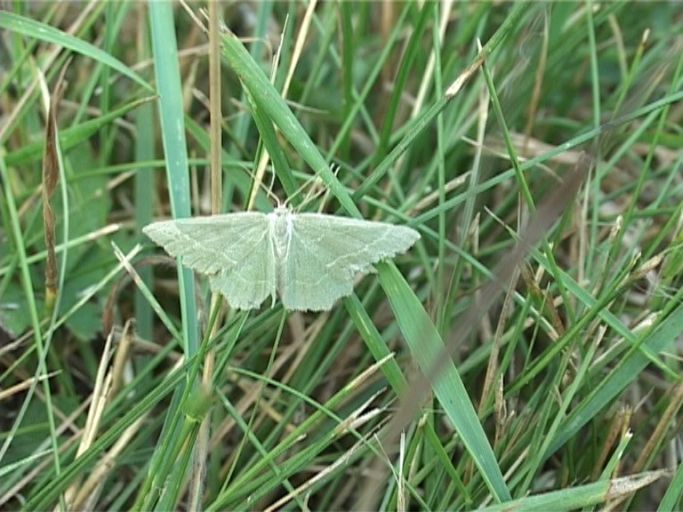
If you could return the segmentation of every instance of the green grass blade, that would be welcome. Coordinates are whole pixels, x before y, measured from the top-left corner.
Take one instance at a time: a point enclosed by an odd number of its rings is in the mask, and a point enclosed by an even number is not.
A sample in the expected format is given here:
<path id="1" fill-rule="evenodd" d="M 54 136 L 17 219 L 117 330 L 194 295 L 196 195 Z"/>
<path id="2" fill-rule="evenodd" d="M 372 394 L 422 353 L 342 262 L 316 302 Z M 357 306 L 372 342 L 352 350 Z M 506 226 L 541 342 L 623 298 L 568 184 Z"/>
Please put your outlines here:
<path id="1" fill-rule="evenodd" d="M 184 126 L 182 121 L 184 117 L 181 86 L 172 5 L 164 2 L 149 2 L 156 80 L 159 96 L 159 110 L 163 143 L 167 165 L 167 177 L 173 218 L 183 218 L 191 216 L 189 170 Z M 194 355 L 198 348 L 198 316 L 193 273 L 178 262 L 178 276 L 185 349 L 188 356 Z"/>
<path id="2" fill-rule="evenodd" d="M 83 40 L 75 37 L 51 26 L 7 11 L 0 11 L 0 28 L 21 34 L 69 49 L 108 66 L 134 81 L 148 91 L 152 90 L 151 86 L 139 75 L 123 63 L 106 52 Z"/>
<path id="3" fill-rule="evenodd" d="M 679 510 L 683 507 L 682 496 L 683 498 L 683 462 L 679 462 L 678 467 L 670 483 L 664 496 L 658 506 L 657 512 L 671 512 Z"/>
<path id="4" fill-rule="evenodd" d="M 594 505 L 605 504 L 612 500 L 625 494 L 627 495 L 650 484 L 662 475 L 658 472 L 652 472 L 584 485 L 541 494 L 514 500 L 507 503 L 479 509 L 488 512 L 535 511 L 543 512 L 548 511 L 557 512 L 575 510 Z"/>
<path id="5" fill-rule="evenodd" d="M 254 99 L 304 160 L 323 180 L 333 194 L 348 213 L 356 217 L 360 217 L 360 213 L 346 189 L 332 173 L 328 164 L 317 149 L 307 132 L 303 128 L 280 95 L 257 64 L 234 34 L 230 33 L 223 38 L 223 55 Z"/>
<path id="6" fill-rule="evenodd" d="M 497 500 L 502 502 L 512 499 L 495 456 L 457 369 L 453 363 L 449 361 L 432 386 L 434 392 L 481 473 L 482 477 Z M 444 348 L 442 339 L 426 312 L 396 267 L 390 263 L 384 263 L 378 266 L 379 281 L 386 291 L 399 325 L 413 356 L 425 375 L 435 366 L 435 359 L 443 353 Z"/>

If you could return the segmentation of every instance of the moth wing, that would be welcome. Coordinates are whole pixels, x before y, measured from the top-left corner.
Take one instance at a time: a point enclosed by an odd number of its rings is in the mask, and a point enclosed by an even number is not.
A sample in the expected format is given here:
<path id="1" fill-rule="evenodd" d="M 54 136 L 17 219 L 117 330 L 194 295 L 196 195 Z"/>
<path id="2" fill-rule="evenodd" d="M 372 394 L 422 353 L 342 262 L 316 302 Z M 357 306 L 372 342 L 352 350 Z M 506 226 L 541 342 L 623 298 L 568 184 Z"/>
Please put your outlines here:
<path id="1" fill-rule="evenodd" d="M 421 237 L 418 232 L 409 227 L 321 214 L 301 214 L 293 216 L 291 238 L 286 260 L 281 263 L 279 289 L 284 308 L 292 310 L 329 310 L 339 298 L 352 293 L 354 279 L 357 275 L 369 272 L 375 263 L 405 251 Z"/>
<path id="2" fill-rule="evenodd" d="M 265 214 L 245 212 L 231 214 L 173 220 L 153 223 L 143 228 L 143 232 L 156 243 L 161 246 L 171 255 L 180 258 L 182 264 L 199 272 L 208 275 L 211 289 L 224 295 L 231 306 L 240 309 L 249 309 L 258 307 L 269 295 L 274 295 L 276 290 L 276 264 L 269 232 L 269 223 Z"/>

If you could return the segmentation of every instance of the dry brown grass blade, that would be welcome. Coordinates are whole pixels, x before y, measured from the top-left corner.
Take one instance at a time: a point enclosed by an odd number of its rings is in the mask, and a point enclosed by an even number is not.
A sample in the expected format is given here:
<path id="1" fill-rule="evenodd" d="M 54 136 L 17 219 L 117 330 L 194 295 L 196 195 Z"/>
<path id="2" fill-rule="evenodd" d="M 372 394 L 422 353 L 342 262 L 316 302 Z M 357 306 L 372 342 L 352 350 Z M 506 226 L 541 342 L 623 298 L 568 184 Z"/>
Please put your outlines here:
<path id="1" fill-rule="evenodd" d="M 0 388 L 0 402 L 12 397 L 16 394 L 22 391 L 30 388 L 34 381 L 41 381 L 52 377 L 58 373 L 55 371 L 39 377 L 32 377 L 7 388 Z"/>
<path id="2" fill-rule="evenodd" d="M 47 115 L 45 145 L 42 170 L 42 177 L 43 183 L 42 192 L 44 235 L 47 253 L 47 257 L 45 270 L 46 306 L 49 312 L 52 312 L 58 291 L 57 278 L 58 274 L 56 257 L 55 224 L 55 216 L 50 201 L 59 180 L 59 159 L 57 113 L 64 89 L 64 78 L 69 62 L 68 60 L 63 67 L 56 82 L 51 96 Z"/>
<path id="3" fill-rule="evenodd" d="M 222 11 L 218 2 L 209 2 L 208 9 L 210 108 L 210 127 L 211 193 L 211 212 L 213 216 L 221 213 L 222 197 L 222 126 L 220 54 L 220 21 L 222 17 Z M 189 509 L 194 510 L 201 510 L 203 495 L 205 491 L 210 438 L 211 412 L 203 418 L 199 429 L 193 463 L 193 476 L 189 485 Z M 215 360 L 216 354 L 214 349 L 210 349 L 206 355 L 202 372 L 202 385 L 207 390 L 212 391 L 215 367 Z M 220 296 L 213 292 L 210 301 L 210 312 L 221 309 L 222 300 Z M 216 336 L 221 325 L 221 314 L 211 328 L 211 337 Z"/>
<path id="4" fill-rule="evenodd" d="M 657 446 L 664 442 L 671 430 L 671 425 L 676 424 L 675 420 L 683 403 L 683 379 L 671 386 L 667 393 L 671 398 L 664 412 L 659 419 L 653 432 L 650 436 L 647 443 L 642 449 L 637 459 L 632 468 L 633 472 L 637 473 L 642 471 L 650 465 L 654 454 L 657 454 Z"/>
<path id="5" fill-rule="evenodd" d="M 86 417 L 86 421 L 76 453 L 76 459 L 85 453 L 93 444 L 99 431 L 104 410 L 111 397 L 111 393 L 112 374 L 110 370 L 110 364 L 112 355 L 113 331 L 107 338 L 103 352 L 100 360 L 92 393 L 92 400 L 90 400 L 90 406 Z M 79 510 L 80 508 L 76 505 L 74 500 L 82 488 L 81 483 L 81 479 L 79 476 L 70 486 L 64 494 L 64 500 L 69 510 Z M 59 510 L 57 506 L 54 511 Z"/>
<path id="6" fill-rule="evenodd" d="M 627 406 L 622 406 L 613 417 L 599 456 L 595 465 L 593 473 L 593 479 L 597 481 L 609 456 L 618 444 L 620 439 L 629 431 L 632 413 L 632 408 Z M 612 476 L 617 476 L 618 466 Z M 604 327 L 601 332 L 604 334 Z"/>
<path id="7" fill-rule="evenodd" d="M 611 481 L 610 486 L 605 496 L 606 505 L 602 510 L 606 511 L 623 510 L 622 503 L 626 500 L 633 496 L 635 492 L 651 484 L 660 478 L 667 475 L 668 471 L 654 471 L 641 473 L 615 479 Z"/>

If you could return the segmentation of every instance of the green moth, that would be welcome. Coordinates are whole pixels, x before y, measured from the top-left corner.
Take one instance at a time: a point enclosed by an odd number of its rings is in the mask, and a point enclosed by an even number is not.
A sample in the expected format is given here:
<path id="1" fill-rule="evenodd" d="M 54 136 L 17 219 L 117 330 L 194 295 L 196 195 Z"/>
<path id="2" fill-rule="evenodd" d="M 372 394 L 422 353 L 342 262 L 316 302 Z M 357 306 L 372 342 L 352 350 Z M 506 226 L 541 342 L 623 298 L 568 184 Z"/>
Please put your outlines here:
<path id="1" fill-rule="evenodd" d="M 286 310 L 329 310 L 339 298 L 352 294 L 354 278 L 372 270 L 372 265 L 383 259 L 392 257 L 409 249 L 420 237 L 417 231 L 406 226 L 313 213 L 296 214 L 285 207 L 279 207 L 271 213 L 246 212 L 155 222 L 143 228 L 143 232 L 172 256 L 179 257 L 184 265 L 208 276 L 211 289 L 224 295 L 231 307 L 238 309 L 256 309 L 270 296 L 274 302 L 278 294 Z"/>

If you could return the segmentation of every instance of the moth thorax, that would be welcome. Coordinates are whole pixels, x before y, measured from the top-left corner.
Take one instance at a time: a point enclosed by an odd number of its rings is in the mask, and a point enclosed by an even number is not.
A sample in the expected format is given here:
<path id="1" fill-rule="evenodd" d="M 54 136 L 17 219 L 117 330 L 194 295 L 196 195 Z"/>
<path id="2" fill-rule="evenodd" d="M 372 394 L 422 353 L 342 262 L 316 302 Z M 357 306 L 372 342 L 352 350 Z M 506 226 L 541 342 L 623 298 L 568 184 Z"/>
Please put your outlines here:
<path id="1" fill-rule="evenodd" d="M 292 224 L 292 215 L 288 212 L 279 213 L 279 211 L 272 219 L 271 233 L 272 233 L 274 247 L 278 256 L 283 257 L 287 252 L 288 247 L 291 234 Z"/>

